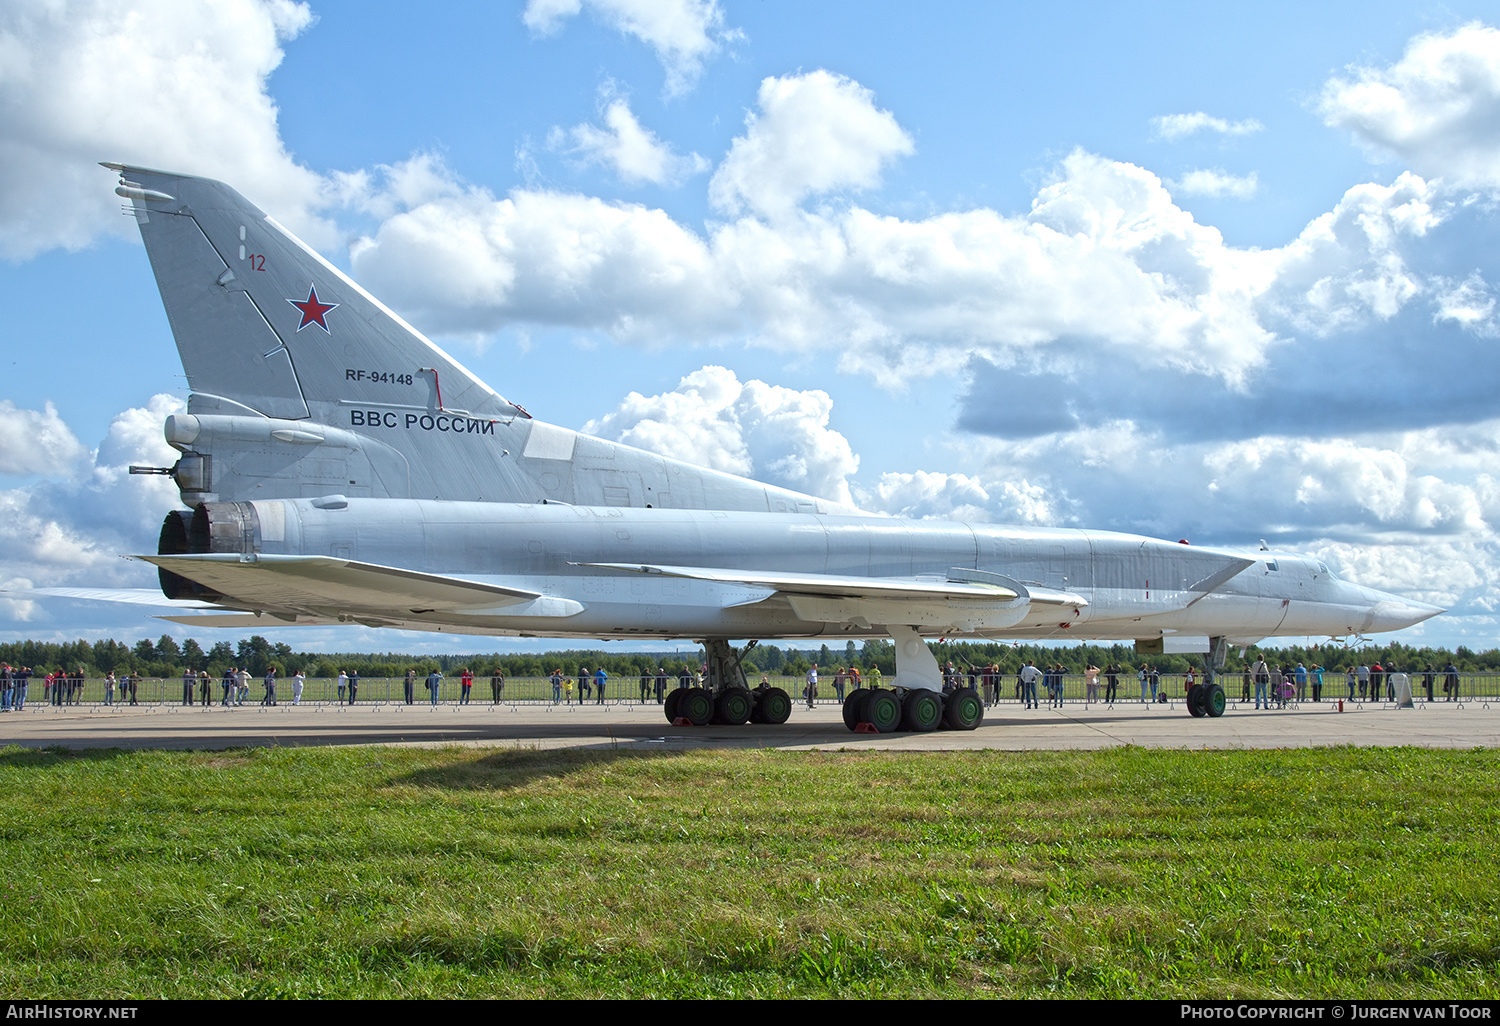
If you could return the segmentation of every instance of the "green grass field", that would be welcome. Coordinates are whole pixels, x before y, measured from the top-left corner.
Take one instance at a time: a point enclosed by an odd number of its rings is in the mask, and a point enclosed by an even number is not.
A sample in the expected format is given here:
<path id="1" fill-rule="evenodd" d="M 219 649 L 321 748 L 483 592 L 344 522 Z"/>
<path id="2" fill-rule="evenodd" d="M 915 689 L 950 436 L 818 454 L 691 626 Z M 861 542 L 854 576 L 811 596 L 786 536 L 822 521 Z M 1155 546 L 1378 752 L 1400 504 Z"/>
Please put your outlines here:
<path id="1" fill-rule="evenodd" d="M 1417 750 L 907 754 L 740 752 L 655 753 L 356 748 L 185 753 L 0 750 L 0 991 L 7 997 L 808 996 L 1499 997 L 1500 955 L 1500 753 Z"/>

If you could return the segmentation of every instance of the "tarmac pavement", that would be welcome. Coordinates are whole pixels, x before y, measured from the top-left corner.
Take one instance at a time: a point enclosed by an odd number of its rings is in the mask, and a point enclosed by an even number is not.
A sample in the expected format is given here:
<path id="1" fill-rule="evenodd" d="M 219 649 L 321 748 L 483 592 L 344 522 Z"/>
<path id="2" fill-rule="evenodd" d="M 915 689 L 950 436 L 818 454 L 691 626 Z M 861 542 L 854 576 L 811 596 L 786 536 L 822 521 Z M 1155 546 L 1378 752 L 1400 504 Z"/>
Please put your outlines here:
<path id="1" fill-rule="evenodd" d="M 1500 702 L 1421 703 L 1414 709 L 1347 704 L 1341 713 L 1333 702 L 1307 703 L 1274 712 L 1232 707 L 1219 719 L 1193 719 L 1178 701 L 1167 705 L 1069 703 L 1060 710 L 1023 710 L 1013 701 L 988 709 L 982 726 L 971 732 L 856 734 L 845 729 L 838 705 L 796 706 L 787 725 L 675 726 L 666 722 L 659 706 L 621 702 L 604 705 L 488 704 L 362 704 L 351 707 L 327 703 L 243 707 L 158 705 L 57 707 L 30 702 L 24 711 L 0 713 L 0 743 L 31 747 L 205 749 L 349 744 L 466 745 L 538 749 L 606 747 L 640 749 L 751 748 L 941 751 L 948 750 L 1051 750 L 1096 749 L 1124 745 L 1177 749 L 1264 749 L 1340 745 L 1472 748 L 1500 746 Z"/>

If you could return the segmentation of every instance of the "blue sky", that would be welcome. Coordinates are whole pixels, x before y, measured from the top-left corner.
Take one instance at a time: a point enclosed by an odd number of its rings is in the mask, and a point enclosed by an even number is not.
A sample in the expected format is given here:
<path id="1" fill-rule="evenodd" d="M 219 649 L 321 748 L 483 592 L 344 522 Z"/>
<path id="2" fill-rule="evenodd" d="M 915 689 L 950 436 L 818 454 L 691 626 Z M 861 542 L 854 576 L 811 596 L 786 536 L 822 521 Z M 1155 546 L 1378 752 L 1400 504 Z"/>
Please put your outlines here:
<path id="1" fill-rule="evenodd" d="M 125 463 L 165 459 L 159 420 L 185 398 L 184 380 L 142 248 L 97 160 L 117 159 L 223 178 L 303 236 L 503 392 L 543 418 L 893 513 L 1127 530 L 1217 544 L 1274 544 L 1327 557 L 1358 581 L 1453 607 L 1407 640 L 1494 647 L 1499 596 L 1500 451 L 1496 199 L 1500 183 L 1500 12 L 1495 4 L 1155 5 L 967 5 L 734 3 L 730 0 L 543 0 L 503 5 L 257 2 L 127 4 L 13 2 L 0 11 L 0 303 L 6 340 L 0 426 L 0 582 L 23 586 L 149 583 L 150 575 L 115 554 L 150 549 L 171 490 L 122 473 Z M 57 601 L 0 600 L 5 637 L 156 636 L 164 627 L 132 609 Z M 430 647 L 427 638 L 283 632 L 288 643 L 320 648 Z"/>

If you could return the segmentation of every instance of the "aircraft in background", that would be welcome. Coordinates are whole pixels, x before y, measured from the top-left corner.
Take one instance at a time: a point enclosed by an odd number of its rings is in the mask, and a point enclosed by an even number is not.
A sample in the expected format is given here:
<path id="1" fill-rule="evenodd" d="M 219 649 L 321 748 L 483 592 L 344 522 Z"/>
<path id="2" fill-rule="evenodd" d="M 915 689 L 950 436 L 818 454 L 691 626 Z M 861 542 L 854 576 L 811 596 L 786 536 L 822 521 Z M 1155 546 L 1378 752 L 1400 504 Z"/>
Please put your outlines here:
<path id="1" fill-rule="evenodd" d="M 1143 651 L 1207 653 L 1221 667 L 1226 649 L 1276 635 L 1352 635 L 1400 629 L 1442 610 L 1340 580 L 1315 558 L 1213 549 L 1106 531 L 1008 527 L 880 516 L 545 424 L 496 392 L 275 221 L 219 181 L 109 163 L 139 225 L 191 389 L 187 412 L 166 418 L 165 437 L 182 456 L 172 468 L 132 468 L 173 476 L 185 508 L 166 513 L 154 562 L 165 597 L 194 606 L 166 619 L 208 628 L 347 623 L 443 632 L 531 637 L 702 639 L 708 655 L 707 687 L 674 692 L 667 714 L 694 722 L 785 721 L 791 706 L 785 690 L 749 687 L 730 639 L 892 639 L 897 671 L 889 689 L 863 689 L 845 710 L 846 723 L 885 730 L 977 727 L 984 707 L 972 688 L 949 691 L 924 636 L 982 639 L 1135 639 Z M 1223 688 L 1208 682 L 1188 697 L 1193 714 L 1217 716 L 1225 709 Z"/>

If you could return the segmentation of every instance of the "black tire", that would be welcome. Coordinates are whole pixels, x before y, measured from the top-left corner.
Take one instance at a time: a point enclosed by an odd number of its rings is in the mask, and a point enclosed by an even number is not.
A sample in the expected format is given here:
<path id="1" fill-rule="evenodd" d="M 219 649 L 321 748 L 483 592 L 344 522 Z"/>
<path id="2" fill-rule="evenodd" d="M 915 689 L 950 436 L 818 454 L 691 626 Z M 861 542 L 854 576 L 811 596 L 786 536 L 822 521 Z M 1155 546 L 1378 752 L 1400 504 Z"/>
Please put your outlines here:
<path id="1" fill-rule="evenodd" d="M 754 700 L 747 688 L 733 687 L 721 692 L 715 700 L 715 717 L 718 722 L 727 725 L 743 725 L 749 721 L 754 707 Z"/>
<path id="2" fill-rule="evenodd" d="M 944 710 L 943 721 L 951 730 L 973 730 L 982 724 L 984 712 L 982 699 L 974 688 L 965 687 L 956 690 L 947 697 Z"/>
<path id="3" fill-rule="evenodd" d="M 1198 718 L 1207 715 L 1206 708 L 1202 702 L 1204 688 L 1196 684 L 1189 688 L 1185 698 L 1185 703 L 1191 716 Z"/>
<path id="4" fill-rule="evenodd" d="M 1202 689 L 1205 693 L 1204 700 L 1205 712 L 1209 717 L 1217 718 L 1223 715 L 1226 707 L 1227 699 L 1223 689 L 1219 684 L 1215 684 Z"/>
<path id="5" fill-rule="evenodd" d="M 760 717 L 760 722 L 770 725 L 780 725 L 786 723 L 792 709 L 792 702 L 788 693 L 780 688 L 769 688 L 760 694 L 756 710 Z"/>
<path id="6" fill-rule="evenodd" d="M 941 693 L 923 689 L 913 689 L 908 691 L 902 703 L 902 715 L 901 726 L 903 730 L 915 732 L 928 732 L 938 729 L 943 719 L 944 705 Z"/>
<path id="7" fill-rule="evenodd" d="M 899 727 L 901 719 L 901 706 L 896 697 L 891 691 L 883 689 L 871 689 L 865 700 L 861 720 L 874 726 L 879 733 L 892 733 Z"/>
<path id="8" fill-rule="evenodd" d="M 847 696 L 842 707 L 843 720 L 848 730 L 854 731 L 863 718 L 864 704 L 870 693 L 868 689 L 853 689 Z"/>
<path id="9" fill-rule="evenodd" d="M 678 716 L 678 706 L 684 689 L 675 689 L 668 692 L 665 697 L 664 708 L 665 715 L 668 722 L 675 722 Z"/>
<path id="10" fill-rule="evenodd" d="M 708 725 L 714 714 L 714 698 L 706 689 L 700 688 L 683 689 L 682 697 L 679 699 L 677 712 L 679 717 L 687 718 L 694 727 Z"/>

